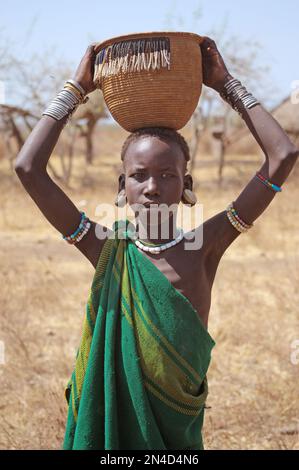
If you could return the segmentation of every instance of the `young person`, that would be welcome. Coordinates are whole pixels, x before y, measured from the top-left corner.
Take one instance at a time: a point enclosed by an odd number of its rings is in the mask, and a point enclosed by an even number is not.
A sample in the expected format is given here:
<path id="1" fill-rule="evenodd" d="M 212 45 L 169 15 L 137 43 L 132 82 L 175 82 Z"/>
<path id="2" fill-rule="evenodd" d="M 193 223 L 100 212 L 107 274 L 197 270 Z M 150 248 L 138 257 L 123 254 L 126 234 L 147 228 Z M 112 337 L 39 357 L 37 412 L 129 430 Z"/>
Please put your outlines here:
<path id="1" fill-rule="evenodd" d="M 119 177 L 119 192 L 115 204 L 121 206 L 146 206 L 142 212 L 136 211 L 136 227 L 127 220 L 115 220 L 112 230 L 98 224 L 79 211 L 47 174 L 47 163 L 62 130 L 73 111 L 94 88 L 93 76 L 97 45 L 89 46 L 74 76 L 47 109 L 25 143 L 16 160 L 15 169 L 23 185 L 50 223 L 91 262 L 95 269 L 86 311 L 81 342 L 77 352 L 75 368 L 65 392 L 69 407 L 63 449 L 203 449 L 202 430 L 208 385 L 206 376 L 215 342 L 208 332 L 208 319 L 211 300 L 211 291 L 217 268 L 224 252 L 239 235 L 250 229 L 281 189 L 296 162 L 299 152 L 278 123 L 228 70 L 214 41 L 206 36 L 201 45 L 204 84 L 216 90 L 242 117 L 265 154 L 265 161 L 234 202 L 192 231 L 193 237 L 202 232 L 201 248 L 188 250 L 186 237 L 176 228 L 176 210 L 155 222 L 158 231 L 152 235 L 149 217 L 154 214 L 155 205 L 170 207 L 182 203 L 192 205 L 196 204 L 192 178 L 186 171 L 190 157 L 188 145 L 182 136 L 172 129 L 154 128 L 139 129 L 128 136 L 122 148 L 123 173 Z"/>

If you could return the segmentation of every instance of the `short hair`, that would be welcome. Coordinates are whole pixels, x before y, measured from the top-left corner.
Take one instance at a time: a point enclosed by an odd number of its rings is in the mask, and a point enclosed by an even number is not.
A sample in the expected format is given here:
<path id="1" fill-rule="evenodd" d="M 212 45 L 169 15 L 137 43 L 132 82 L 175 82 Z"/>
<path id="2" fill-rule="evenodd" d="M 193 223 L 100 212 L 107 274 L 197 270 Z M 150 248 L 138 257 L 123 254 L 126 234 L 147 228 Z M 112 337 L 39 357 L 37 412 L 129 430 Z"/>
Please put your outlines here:
<path id="1" fill-rule="evenodd" d="M 167 139 L 178 144 L 182 151 L 186 162 L 190 161 L 190 150 L 188 145 L 184 137 L 178 132 L 175 129 L 162 127 L 148 127 L 146 128 L 141 128 L 136 130 L 129 135 L 124 142 L 121 151 L 121 159 L 124 163 L 124 158 L 127 150 L 130 144 L 138 139 L 143 136 L 150 136 L 157 137 L 161 139 Z"/>

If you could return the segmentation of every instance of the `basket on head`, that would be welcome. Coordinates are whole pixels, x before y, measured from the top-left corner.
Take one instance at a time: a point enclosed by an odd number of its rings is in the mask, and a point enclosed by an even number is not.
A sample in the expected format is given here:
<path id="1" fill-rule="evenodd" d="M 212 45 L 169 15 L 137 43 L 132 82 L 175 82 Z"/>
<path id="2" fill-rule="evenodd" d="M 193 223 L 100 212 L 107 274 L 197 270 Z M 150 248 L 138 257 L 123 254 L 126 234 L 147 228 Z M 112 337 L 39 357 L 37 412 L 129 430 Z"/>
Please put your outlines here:
<path id="1" fill-rule="evenodd" d="M 200 45 L 202 37 L 194 33 L 182 32 L 150 32 L 146 33 L 137 33 L 115 37 L 98 44 L 94 73 L 94 84 L 102 90 L 104 99 L 111 114 L 121 127 L 130 132 L 143 127 L 166 127 L 178 130 L 187 124 L 197 106 L 202 88 L 202 59 Z"/>

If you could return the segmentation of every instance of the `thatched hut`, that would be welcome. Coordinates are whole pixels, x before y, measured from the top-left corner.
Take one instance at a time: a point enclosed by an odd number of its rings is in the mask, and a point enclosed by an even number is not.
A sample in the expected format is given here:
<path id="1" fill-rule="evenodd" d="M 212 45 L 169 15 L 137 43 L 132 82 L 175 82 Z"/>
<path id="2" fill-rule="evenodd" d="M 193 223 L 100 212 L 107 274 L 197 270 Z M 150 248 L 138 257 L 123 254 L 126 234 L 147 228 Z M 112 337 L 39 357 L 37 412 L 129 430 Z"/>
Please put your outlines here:
<path id="1" fill-rule="evenodd" d="M 278 121 L 281 126 L 288 134 L 293 142 L 297 145 L 299 145 L 299 104 L 294 104 L 291 99 L 291 97 L 286 97 L 280 104 L 270 111 L 273 117 Z M 233 133 L 230 137 L 230 144 L 227 149 L 228 152 L 235 154 L 253 154 L 261 153 L 261 150 L 251 133 L 246 126 L 246 128 Z"/>

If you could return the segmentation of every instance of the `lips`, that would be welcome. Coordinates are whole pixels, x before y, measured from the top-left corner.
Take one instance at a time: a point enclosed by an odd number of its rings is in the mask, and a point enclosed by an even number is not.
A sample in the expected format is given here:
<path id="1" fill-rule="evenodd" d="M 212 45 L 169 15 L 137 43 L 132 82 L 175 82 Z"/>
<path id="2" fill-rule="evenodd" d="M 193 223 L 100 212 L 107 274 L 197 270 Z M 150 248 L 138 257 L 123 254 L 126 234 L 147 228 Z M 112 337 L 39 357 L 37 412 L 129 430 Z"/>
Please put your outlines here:
<path id="1" fill-rule="evenodd" d="M 147 207 L 145 208 L 150 208 L 152 206 L 157 206 L 155 207 L 159 206 L 159 202 L 152 202 L 154 201 L 150 202 L 148 201 L 144 203 L 143 202 L 143 206 Z"/>

